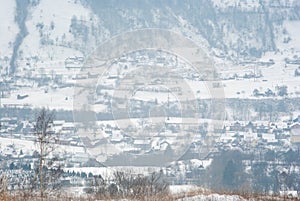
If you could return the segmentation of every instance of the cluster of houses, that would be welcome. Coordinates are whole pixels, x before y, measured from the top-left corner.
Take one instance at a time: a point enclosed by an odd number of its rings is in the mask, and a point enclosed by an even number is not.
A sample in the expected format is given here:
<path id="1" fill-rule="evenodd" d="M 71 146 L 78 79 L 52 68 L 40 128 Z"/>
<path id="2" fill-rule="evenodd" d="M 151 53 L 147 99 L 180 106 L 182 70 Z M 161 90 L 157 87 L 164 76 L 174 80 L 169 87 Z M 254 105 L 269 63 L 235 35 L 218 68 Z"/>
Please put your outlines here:
<path id="1" fill-rule="evenodd" d="M 194 181 L 196 179 L 200 179 L 199 174 L 209 167 L 216 153 L 221 152 L 227 147 L 229 150 L 234 149 L 247 150 L 252 149 L 253 153 L 260 146 L 265 145 L 265 148 L 273 147 L 278 150 L 283 150 L 293 144 L 300 144 L 300 115 L 292 121 L 274 123 L 265 121 L 248 122 L 242 121 L 228 122 L 224 122 L 224 128 L 213 131 L 216 142 L 215 147 L 211 150 L 214 154 L 210 154 L 205 158 L 199 157 L 199 149 L 195 146 L 191 146 L 189 156 L 195 156 L 194 159 L 189 159 L 187 164 L 182 156 L 182 161 L 177 161 L 175 167 L 178 169 L 175 170 L 170 167 L 164 169 L 166 175 L 170 178 L 180 182 Z M 167 120 L 165 125 L 167 129 L 160 133 L 150 139 L 138 139 L 126 134 L 124 130 L 109 124 L 100 124 L 99 128 L 112 144 L 128 144 L 127 149 L 125 146 L 124 151 L 132 151 L 136 152 L 141 150 L 164 151 L 170 147 L 169 138 L 178 132 L 178 127 L 184 126 L 179 122 Z M 1 124 L 0 137 L 3 139 L 18 139 L 30 141 L 34 141 L 33 122 L 25 121 L 19 121 L 15 118 L 9 118 L 5 117 L 0 119 Z M 79 147 L 83 148 L 87 143 L 86 139 L 81 139 L 77 136 L 74 122 L 67 122 L 63 120 L 55 120 L 51 127 L 51 131 L 60 136 L 60 145 L 70 147 L 66 149 L 71 149 L 71 147 Z M 29 160 L 33 160 L 28 164 L 34 164 L 34 152 L 30 155 L 26 155 L 25 146 L 22 151 L 16 149 L 14 143 L 18 143 L 13 141 L 12 144 L 6 147 L 1 146 L 2 151 L 1 156 L 6 157 L 7 161 L 16 161 L 25 160 L 27 165 Z M 81 167 L 91 165 L 100 167 L 101 164 L 96 162 L 91 163 L 89 157 L 88 153 L 84 152 L 77 152 L 75 157 L 69 153 L 64 154 L 65 161 L 64 165 L 67 167 Z M 69 186 L 76 185 L 84 186 L 89 177 L 75 174 L 63 179 Z M 5 166 L 7 170 L 12 172 L 12 175 L 18 174 L 27 175 L 26 171 L 22 170 L 13 171 L 13 167 L 11 162 Z M 19 187 L 14 185 L 19 183 L 14 176 L 8 179 L 12 182 L 11 189 L 18 189 Z M 142 125 L 146 125 L 147 122 L 138 122 Z M 10 152 L 10 155 L 5 155 L 4 152 Z M 24 186 L 31 184 L 25 182 Z M 201 138 L 195 138 L 195 140 L 201 140 Z M 197 144 L 196 141 L 193 145 Z"/>
<path id="2" fill-rule="evenodd" d="M 221 131 L 223 132 L 220 136 L 219 140 L 223 142 L 231 142 L 237 139 L 237 138 L 246 141 L 251 142 L 260 141 L 258 140 L 264 141 L 267 143 L 275 143 L 279 141 L 277 140 L 283 139 L 287 139 L 290 135 L 290 128 L 288 124 L 286 123 L 278 124 L 266 122 L 254 122 L 256 123 L 248 122 L 234 122 L 233 124 L 223 127 L 225 128 Z"/>
<path id="3" fill-rule="evenodd" d="M 259 121 L 255 122 L 234 122 L 226 124 L 223 129 L 215 132 L 216 142 L 219 148 L 228 148 L 226 149 L 241 148 L 243 151 L 247 146 L 247 148 L 251 147 L 254 149 L 259 146 L 265 145 L 265 147 L 272 147 L 278 150 L 285 149 L 292 146 L 296 147 L 300 147 L 300 116 L 294 120 L 287 122 L 278 122 L 276 123 Z"/>
<path id="4" fill-rule="evenodd" d="M 19 118 L 13 117 L 4 117 L 0 119 L 0 126 L 1 124 L 0 133 L 0 137 L 6 137 L 33 141 L 35 140 L 34 129 L 34 122 L 28 121 L 21 121 L 17 119 Z M 51 125 L 50 132 L 52 132 L 56 134 L 59 134 L 60 143 L 64 145 L 66 145 L 81 146 L 80 141 L 78 137 L 75 137 L 75 127 L 74 122 L 67 122 L 63 120 L 57 120 L 52 122 L 54 123 Z"/>
<path id="5" fill-rule="evenodd" d="M 238 146 L 240 142 L 247 142 L 253 145 L 262 143 L 277 146 L 284 144 L 293 143 L 295 144 L 300 143 L 300 116 L 292 121 L 274 123 L 265 121 L 247 122 L 240 121 L 232 122 L 224 122 L 224 126 L 222 129 L 214 130 L 213 135 L 217 142 L 225 145 Z M 98 130 L 102 132 L 105 137 L 113 144 L 126 144 L 130 147 L 134 147 L 134 151 L 150 149 L 165 149 L 169 145 L 168 141 L 172 136 L 176 138 L 178 131 L 185 127 L 181 123 L 171 122 L 170 120 L 166 120 L 165 125 L 165 130 L 155 133 L 151 139 L 133 137 L 129 134 L 136 131 L 125 130 L 108 124 L 101 124 L 101 120 Z M 16 118 L 4 117 L 0 119 L 0 137 L 35 141 L 34 128 L 34 123 L 29 121 L 21 121 Z M 51 127 L 51 132 L 59 136 L 59 144 L 67 146 L 74 146 L 83 147 L 84 145 L 88 145 L 88 141 L 81 139 L 76 133 L 75 122 L 67 122 L 63 120 L 55 120 Z M 144 128 L 151 126 L 147 124 L 147 121 L 143 121 L 137 123 Z M 189 131 L 192 132 L 197 132 L 197 128 L 193 125 L 196 128 Z M 196 140 L 201 140 L 201 137 L 197 136 Z M 188 125 L 190 129 L 192 125 Z M 183 129 L 183 133 L 187 130 Z"/>

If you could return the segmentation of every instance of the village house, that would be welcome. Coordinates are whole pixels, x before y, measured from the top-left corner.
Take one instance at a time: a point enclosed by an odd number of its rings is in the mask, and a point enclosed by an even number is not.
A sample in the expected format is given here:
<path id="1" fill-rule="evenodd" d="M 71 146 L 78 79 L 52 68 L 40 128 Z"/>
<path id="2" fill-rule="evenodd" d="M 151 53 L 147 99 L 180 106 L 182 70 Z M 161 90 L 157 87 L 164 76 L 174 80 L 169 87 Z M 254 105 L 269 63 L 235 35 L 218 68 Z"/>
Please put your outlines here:
<path id="1" fill-rule="evenodd" d="M 298 122 L 297 122 L 291 125 L 291 141 L 294 143 L 300 144 L 300 123 Z"/>

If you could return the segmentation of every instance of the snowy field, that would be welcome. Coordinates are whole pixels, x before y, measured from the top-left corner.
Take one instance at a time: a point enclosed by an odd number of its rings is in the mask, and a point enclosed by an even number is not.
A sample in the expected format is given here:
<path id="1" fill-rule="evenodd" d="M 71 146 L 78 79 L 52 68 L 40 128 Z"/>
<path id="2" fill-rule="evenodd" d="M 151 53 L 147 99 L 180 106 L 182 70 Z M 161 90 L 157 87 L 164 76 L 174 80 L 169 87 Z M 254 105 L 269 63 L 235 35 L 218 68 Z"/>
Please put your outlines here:
<path id="1" fill-rule="evenodd" d="M 296 66 L 294 65 L 289 65 L 285 66 L 281 58 L 278 56 L 280 58 L 274 59 L 275 63 L 274 65 L 267 67 L 259 67 L 263 77 L 259 78 L 227 80 L 224 80 L 220 82 L 224 89 L 225 97 L 223 98 L 259 99 L 268 98 L 266 97 L 253 97 L 253 91 L 257 89 L 262 93 L 269 89 L 276 93 L 276 87 L 286 85 L 288 92 L 288 97 L 299 97 L 300 90 L 299 77 L 295 77 L 294 73 Z M 73 110 L 73 101 L 74 91 L 73 87 L 59 88 L 54 89 L 49 87 L 48 89 L 48 93 L 43 92 L 45 90 L 33 85 L 32 87 L 24 87 L 14 90 L 9 97 L 2 98 L 1 101 L 2 106 L 5 104 L 14 104 L 18 105 L 23 104 L 31 105 L 33 107 L 47 107 L 51 109 L 58 109 Z M 191 90 L 191 91 L 187 93 L 191 93 L 191 97 L 196 97 L 202 99 L 207 99 L 215 96 L 208 90 L 207 83 L 202 81 L 187 80 Z M 162 92 L 138 91 L 132 98 L 137 100 L 152 101 L 156 99 L 160 102 L 167 102 L 168 97 L 168 93 Z M 230 67 L 224 70 L 220 72 L 226 74 L 232 74 L 237 72 L 247 72 L 254 69 L 251 65 L 239 68 L 239 71 L 235 70 L 239 67 Z M 170 93 L 170 101 L 177 101 L 181 98 L 175 94 Z M 105 110 L 105 106 L 95 105 L 94 109 L 98 112 Z M 28 97 L 21 100 L 17 99 L 17 94 L 22 95 L 28 95 Z M 109 94 L 117 93 L 112 90 L 105 90 Z M 76 83 L 76 80 L 69 79 L 72 83 Z M 66 73 L 76 74 L 76 72 L 63 72 Z M 271 55 L 266 55 L 267 59 Z M 283 97 L 275 97 L 279 99 Z"/>
<path id="2" fill-rule="evenodd" d="M 45 107 L 51 109 L 62 109 L 71 111 L 73 108 L 73 87 L 62 88 L 58 88 L 54 90 L 50 89 L 49 89 L 48 93 L 45 93 L 45 89 L 35 87 L 31 88 L 27 87 L 29 88 L 22 88 L 18 90 L 12 92 L 9 98 L 2 98 L 1 101 L 2 107 L 5 105 L 28 105 L 33 107 L 34 108 L 38 108 Z M 28 95 L 28 97 L 23 99 L 17 99 L 18 94 L 19 96 Z"/>
<path id="3" fill-rule="evenodd" d="M 8 138 L 0 137 L 0 145 L 2 154 L 7 154 L 14 155 L 17 157 L 21 150 L 24 154 L 32 155 L 34 151 L 38 148 L 34 141 L 22 139 Z M 68 153 L 69 154 L 73 154 L 84 153 L 84 149 L 83 147 L 71 146 L 62 145 L 58 145 L 56 151 L 55 149 L 55 153 L 59 153 L 63 155 L 64 154 Z M 11 145 L 12 145 L 16 151 L 15 153 L 11 152 L 14 150 L 8 148 L 10 144 Z"/>

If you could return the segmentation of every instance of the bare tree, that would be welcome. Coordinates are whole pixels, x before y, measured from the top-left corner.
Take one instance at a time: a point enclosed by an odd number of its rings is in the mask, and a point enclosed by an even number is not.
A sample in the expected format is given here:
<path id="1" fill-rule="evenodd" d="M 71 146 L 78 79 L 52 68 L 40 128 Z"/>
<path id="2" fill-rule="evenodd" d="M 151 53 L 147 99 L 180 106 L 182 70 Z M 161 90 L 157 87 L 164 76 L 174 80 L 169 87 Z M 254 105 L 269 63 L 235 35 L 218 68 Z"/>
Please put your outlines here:
<path id="1" fill-rule="evenodd" d="M 38 174 L 39 178 L 40 196 L 43 197 L 44 195 L 44 184 L 45 186 L 44 178 L 47 168 L 43 166 L 45 166 L 45 161 L 47 157 L 50 153 L 54 151 L 55 146 L 53 144 L 57 142 L 57 138 L 56 136 L 51 130 L 51 126 L 53 122 L 54 116 L 54 112 L 44 108 L 42 109 L 41 109 L 37 116 L 35 125 L 34 126 L 34 132 L 36 136 L 36 144 L 38 149 L 39 165 Z"/>

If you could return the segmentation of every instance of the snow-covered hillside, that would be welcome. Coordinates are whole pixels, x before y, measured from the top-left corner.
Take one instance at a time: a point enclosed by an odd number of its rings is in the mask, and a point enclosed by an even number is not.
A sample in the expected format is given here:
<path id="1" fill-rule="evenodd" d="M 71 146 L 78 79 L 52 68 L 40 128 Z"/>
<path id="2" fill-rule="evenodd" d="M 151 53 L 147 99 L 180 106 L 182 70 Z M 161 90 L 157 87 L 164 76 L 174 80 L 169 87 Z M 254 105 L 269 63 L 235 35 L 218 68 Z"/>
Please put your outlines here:
<path id="1" fill-rule="evenodd" d="M 94 27 L 99 23 L 98 18 L 87 8 L 85 7 L 77 1 L 61 0 L 56 1 L 42 0 L 36 5 L 31 5 L 27 19 L 26 24 L 29 33 L 24 40 L 19 51 L 23 53 L 18 56 L 18 73 L 30 70 L 36 70 L 43 68 L 46 73 L 48 73 L 52 70 L 58 71 L 63 68 L 65 60 L 69 57 L 82 57 L 89 54 L 95 47 L 94 43 L 96 39 L 91 35 L 91 29 L 98 29 Z"/>
<path id="2" fill-rule="evenodd" d="M 169 29 L 182 34 L 191 39 L 203 49 L 213 60 L 220 76 L 223 80 L 226 98 L 255 98 L 252 92 L 256 89 L 263 92 L 269 89 L 275 91 L 277 86 L 286 85 L 290 96 L 295 98 L 300 92 L 297 82 L 299 77 L 294 76 L 298 66 L 294 63 L 287 63 L 287 58 L 296 63 L 299 59 L 299 28 L 300 18 L 299 9 L 300 5 L 298 1 L 292 0 L 281 2 L 250 0 L 240 0 L 230 1 L 226 0 L 210 1 L 194 1 L 190 2 L 180 1 L 169 2 L 161 1 L 154 2 L 148 1 L 137 3 L 126 1 L 62 0 L 47 0 L 31 1 L 27 7 L 22 7 L 15 1 L 6 2 L 2 0 L 0 4 L 0 18 L 2 22 L 0 26 L 0 69 L 1 75 L 7 75 L 10 69 L 16 69 L 16 75 L 23 79 L 13 83 L 18 86 L 23 85 L 29 88 L 15 89 L 2 103 L 22 103 L 36 106 L 40 103 L 50 106 L 57 107 L 68 102 L 68 109 L 72 109 L 72 103 L 70 96 L 70 91 L 57 89 L 57 85 L 50 81 L 46 87 L 49 94 L 43 93 L 45 89 L 30 89 L 40 87 L 33 81 L 22 80 L 29 78 L 38 79 L 43 78 L 56 79 L 68 85 L 76 83 L 75 77 L 80 68 L 72 69 L 68 68 L 68 61 L 80 60 L 79 66 L 83 63 L 82 61 L 90 55 L 97 46 L 111 37 L 127 31 L 145 28 L 158 28 Z M 25 22 L 27 35 L 23 35 L 20 46 L 15 46 L 15 41 L 20 29 L 17 16 L 17 9 L 27 11 Z M 25 93 L 34 98 L 37 91 L 42 91 L 38 102 L 28 98 L 21 101 L 16 99 L 16 95 Z M 191 82 L 192 87 L 196 92 L 203 89 L 199 85 Z M 63 104 L 51 103 L 54 97 L 61 97 L 56 100 L 65 100 Z M 248 75 L 260 78 L 246 79 L 242 78 Z M 55 89 L 48 90 L 50 86 Z"/>
<path id="3" fill-rule="evenodd" d="M 30 1 L 29 7 L 23 8 L 28 12 L 25 23 L 28 33 L 16 51 L 15 65 L 18 73 L 21 77 L 24 73 L 42 68 L 47 71 L 56 67 L 63 68 L 65 59 L 69 57 L 80 57 L 89 55 L 97 46 L 110 37 L 130 30 L 146 28 L 159 28 L 175 30 L 191 38 L 213 56 L 227 58 L 233 61 L 261 57 L 266 51 L 290 51 L 299 49 L 298 35 L 299 31 L 298 26 L 300 17 L 299 10 L 299 2 L 295 0 L 281 2 L 250 0 L 220 1 L 205 1 L 205 3 L 196 1 L 188 2 L 175 1 L 171 3 L 163 1 L 154 2 L 148 1 L 137 3 L 125 1 L 62 0 L 42 0 L 38 1 Z M 6 60 L 10 60 L 16 36 L 19 30 L 15 19 L 17 5 L 15 1 L 6 2 L 0 1 L 1 14 L 0 41 L 1 46 L 0 57 L 2 66 L 12 68 L 11 64 L 3 60 L 7 56 Z"/>
<path id="4" fill-rule="evenodd" d="M 1 0 L 0 3 L 0 17 L 1 21 L 0 26 L 0 59 L 4 59 L 4 57 L 6 57 L 10 58 L 12 54 L 13 46 L 14 41 L 19 30 L 17 25 L 14 20 L 15 18 L 15 11 L 16 3 L 15 1 L 11 1 Z"/>

